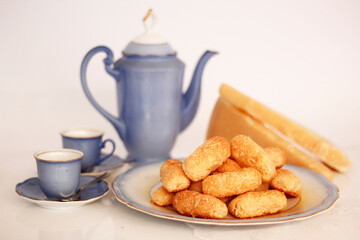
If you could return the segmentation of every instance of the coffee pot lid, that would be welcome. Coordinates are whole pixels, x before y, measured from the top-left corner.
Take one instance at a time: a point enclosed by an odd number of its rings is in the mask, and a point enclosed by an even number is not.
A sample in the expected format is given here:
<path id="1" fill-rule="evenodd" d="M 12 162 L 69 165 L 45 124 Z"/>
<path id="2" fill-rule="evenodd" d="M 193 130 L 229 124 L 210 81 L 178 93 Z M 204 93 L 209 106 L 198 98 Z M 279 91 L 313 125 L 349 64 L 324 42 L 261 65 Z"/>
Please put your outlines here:
<path id="1" fill-rule="evenodd" d="M 156 31 L 158 19 L 151 9 L 149 9 L 146 15 L 143 19 L 143 23 L 145 28 L 145 32 L 134 38 L 126 47 L 123 51 L 123 54 L 129 56 L 133 55 L 138 56 L 163 56 L 174 55 L 177 53 L 173 49 L 161 35 Z M 148 20 L 150 16 L 152 20 L 151 25 L 148 25 Z"/>

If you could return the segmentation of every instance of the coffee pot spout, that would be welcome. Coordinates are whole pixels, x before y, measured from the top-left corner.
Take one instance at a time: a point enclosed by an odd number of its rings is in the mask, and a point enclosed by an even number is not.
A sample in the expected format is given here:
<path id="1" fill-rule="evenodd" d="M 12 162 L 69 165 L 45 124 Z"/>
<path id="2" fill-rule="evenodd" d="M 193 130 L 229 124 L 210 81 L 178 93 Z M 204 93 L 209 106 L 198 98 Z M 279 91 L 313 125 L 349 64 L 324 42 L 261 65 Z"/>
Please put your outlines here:
<path id="1" fill-rule="evenodd" d="M 203 71 L 205 66 L 208 61 L 213 55 L 217 54 L 217 52 L 207 50 L 204 54 L 203 54 L 198 62 L 193 75 L 190 85 L 185 93 L 182 97 L 181 120 L 181 131 L 187 128 L 187 127 L 191 122 L 195 116 L 198 108 L 200 97 L 201 83 Z"/>

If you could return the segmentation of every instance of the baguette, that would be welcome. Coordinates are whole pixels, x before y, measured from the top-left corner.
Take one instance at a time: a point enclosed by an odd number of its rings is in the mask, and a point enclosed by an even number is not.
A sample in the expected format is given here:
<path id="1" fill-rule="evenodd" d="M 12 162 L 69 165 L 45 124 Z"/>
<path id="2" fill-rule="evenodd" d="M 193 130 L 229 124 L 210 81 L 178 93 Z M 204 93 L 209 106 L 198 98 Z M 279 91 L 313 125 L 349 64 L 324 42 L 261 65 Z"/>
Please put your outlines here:
<path id="1" fill-rule="evenodd" d="M 221 96 L 250 116 L 263 124 L 268 124 L 285 136 L 293 140 L 307 150 L 315 155 L 326 164 L 332 168 L 340 172 L 346 172 L 351 165 L 351 161 L 342 152 L 329 142 L 314 133 L 295 123 L 280 114 L 251 98 L 239 92 L 233 88 L 223 83 L 220 89 L 220 96 Z"/>
<path id="2" fill-rule="evenodd" d="M 215 136 L 221 136 L 225 138 L 229 141 L 235 136 L 241 134 L 249 136 L 253 140 L 262 147 L 280 147 L 285 151 L 286 157 L 288 163 L 301 166 L 310 169 L 323 175 L 330 180 L 333 178 L 333 171 L 331 170 L 321 162 L 316 160 L 297 148 L 291 143 L 260 123 L 243 112 L 237 109 L 228 101 L 222 97 L 220 97 L 217 102 L 214 108 L 207 133 L 207 138 Z"/>

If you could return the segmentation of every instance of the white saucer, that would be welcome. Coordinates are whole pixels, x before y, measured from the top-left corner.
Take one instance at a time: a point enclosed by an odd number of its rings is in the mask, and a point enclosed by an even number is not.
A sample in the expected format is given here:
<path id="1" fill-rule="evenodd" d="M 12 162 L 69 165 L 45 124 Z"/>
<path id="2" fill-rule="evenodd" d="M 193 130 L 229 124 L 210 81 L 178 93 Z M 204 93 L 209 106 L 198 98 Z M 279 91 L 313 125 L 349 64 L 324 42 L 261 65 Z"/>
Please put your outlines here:
<path id="1" fill-rule="evenodd" d="M 87 187 L 81 192 L 80 200 L 75 201 L 63 202 L 52 200 L 47 200 L 39 185 L 39 180 L 37 177 L 28 179 L 23 182 L 17 184 L 15 190 L 22 198 L 35 204 L 41 207 L 51 209 L 58 209 L 60 210 L 76 208 L 95 201 L 105 196 L 109 189 L 108 185 L 105 181 L 101 181 L 97 183 Z M 80 176 L 80 187 L 84 185 L 95 178 L 91 176 Z"/>

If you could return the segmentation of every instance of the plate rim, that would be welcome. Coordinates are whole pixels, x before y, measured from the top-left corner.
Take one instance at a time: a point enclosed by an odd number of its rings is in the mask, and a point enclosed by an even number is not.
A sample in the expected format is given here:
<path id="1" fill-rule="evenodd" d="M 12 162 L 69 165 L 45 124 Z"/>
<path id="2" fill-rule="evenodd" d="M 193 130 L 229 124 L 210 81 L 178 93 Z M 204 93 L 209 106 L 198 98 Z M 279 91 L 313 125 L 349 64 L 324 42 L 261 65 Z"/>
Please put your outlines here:
<path id="1" fill-rule="evenodd" d="M 126 196 L 121 197 L 115 189 L 115 184 L 123 179 L 134 171 L 148 166 L 153 165 L 159 164 L 162 162 L 156 162 L 154 163 L 149 163 L 141 165 L 135 166 L 124 173 L 114 178 L 110 186 L 113 193 L 118 201 L 130 208 L 149 215 L 164 219 L 189 223 L 198 224 L 210 225 L 229 226 L 241 226 L 258 225 L 277 224 L 302 220 L 318 215 L 327 211 L 331 209 L 339 198 L 339 188 L 325 177 L 320 174 L 303 167 L 291 164 L 285 164 L 285 167 L 289 166 L 292 168 L 297 168 L 313 176 L 318 179 L 326 186 L 327 192 L 327 197 L 322 201 L 321 205 L 309 210 L 302 213 L 294 214 L 290 219 L 288 215 L 283 219 L 266 220 L 258 218 L 238 219 L 229 220 L 223 219 L 215 219 L 195 218 L 184 216 L 179 214 L 179 218 L 175 215 L 167 213 L 161 214 L 151 211 L 144 209 L 148 207 L 136 203 L 132 204 L 130 201 L 126 201 Z M 335 193 L 337 196 L 332 196 L 331 193 Z M 331 200 L 333 201 L 327 203 L 331 198 L 335 198 Z M 316 208 L 321 208 L 314 212 L 313 212 Z M 140 206 L 144 207 L 144 208 L 138 207 Z"/>

